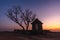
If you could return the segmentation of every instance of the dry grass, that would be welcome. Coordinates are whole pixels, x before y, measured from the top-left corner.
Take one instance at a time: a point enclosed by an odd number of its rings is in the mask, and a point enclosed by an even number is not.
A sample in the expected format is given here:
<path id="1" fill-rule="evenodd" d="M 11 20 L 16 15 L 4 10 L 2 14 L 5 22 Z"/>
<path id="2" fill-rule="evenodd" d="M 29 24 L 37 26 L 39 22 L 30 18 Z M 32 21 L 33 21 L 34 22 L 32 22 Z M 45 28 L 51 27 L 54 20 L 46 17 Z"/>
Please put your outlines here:
<path id="1" fill-rule="evenodd" d="M 3 32 L 3 34 L 1 31 L 0 36 L 0 40 L 60 40 L 60 33 L 48 33 L 45 35 L 28 35 L 16 33 L 7 33 Z"/>

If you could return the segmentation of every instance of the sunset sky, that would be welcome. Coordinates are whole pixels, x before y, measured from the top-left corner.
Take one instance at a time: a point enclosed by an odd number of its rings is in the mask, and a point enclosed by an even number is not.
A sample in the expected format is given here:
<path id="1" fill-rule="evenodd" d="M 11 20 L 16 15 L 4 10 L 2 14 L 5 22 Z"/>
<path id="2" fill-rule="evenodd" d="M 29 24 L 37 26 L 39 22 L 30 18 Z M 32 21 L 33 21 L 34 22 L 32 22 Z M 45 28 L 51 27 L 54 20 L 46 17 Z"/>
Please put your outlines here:
<path id="1" fill-rule="evenodd" d="M 33 13 L 36 13 L 38 19 L 43 22 L 43 29 L 54 31 L 58 32 L 59 31 L 60 33 L 60 1 L 58 0 L 0 0 L 0 31 L 5 31 L 17 29 L 21 28 L 17 25 L 19 24 L 17 24 L 11 20 L 5 15 L 7 12 L 8 8 L 12 7 L 13 5 L 17 5 L 22 6 L 20 7 L 24 10 L 25 9 L 29 9 L 33 11 Z"/>

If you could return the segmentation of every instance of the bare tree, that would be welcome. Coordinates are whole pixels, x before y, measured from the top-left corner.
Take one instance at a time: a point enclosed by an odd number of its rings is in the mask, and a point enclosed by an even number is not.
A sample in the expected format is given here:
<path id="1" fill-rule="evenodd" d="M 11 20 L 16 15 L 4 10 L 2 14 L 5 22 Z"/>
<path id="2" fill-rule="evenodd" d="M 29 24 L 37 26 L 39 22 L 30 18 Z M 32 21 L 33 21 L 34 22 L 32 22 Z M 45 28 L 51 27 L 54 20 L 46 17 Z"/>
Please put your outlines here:
<path id="1" fill-rule="evenodd" d="M 36 16 L 36 14 L 33 14 L 32 11 L 31 11 L 28 9 L 23 11 L 21 8 L 22 7 L 16 6 L 9 8 L 8 11 L 7 15 L 11 20 L 15 22 L 24 29 L 22 30 L 25 30 L 25 28 L 24 28 L 26 25 L 26 31 L 27 29 L 28 31 L 29 23 L 30 23 L 35 20 Z M 22 25 L 25 24 L 25 26 Z"/>

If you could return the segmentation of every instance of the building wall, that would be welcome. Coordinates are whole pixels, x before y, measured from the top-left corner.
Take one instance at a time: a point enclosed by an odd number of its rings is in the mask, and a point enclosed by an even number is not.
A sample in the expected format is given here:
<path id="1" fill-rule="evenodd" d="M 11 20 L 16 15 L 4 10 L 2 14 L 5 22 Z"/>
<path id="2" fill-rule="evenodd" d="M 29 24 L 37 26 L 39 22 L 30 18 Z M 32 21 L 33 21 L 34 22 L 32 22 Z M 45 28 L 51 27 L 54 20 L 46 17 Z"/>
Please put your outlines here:
<path id="1" fill-rule="evenodd" d="M 32 30 L 41 31 L 42 29 L 42 24 L 33 24 L 32 26 Z"/>

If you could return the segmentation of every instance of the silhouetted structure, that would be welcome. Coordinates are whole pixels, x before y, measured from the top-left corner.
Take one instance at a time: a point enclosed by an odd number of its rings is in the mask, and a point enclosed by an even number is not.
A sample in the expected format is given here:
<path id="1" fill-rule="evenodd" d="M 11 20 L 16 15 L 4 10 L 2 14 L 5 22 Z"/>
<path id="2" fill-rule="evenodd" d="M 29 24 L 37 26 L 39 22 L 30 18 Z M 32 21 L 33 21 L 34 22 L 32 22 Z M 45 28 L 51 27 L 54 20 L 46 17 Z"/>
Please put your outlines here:
<path id="1" fill-rule="evenodd" d="M 35 20 L 31 23 L 32 25 L 32 30 L 14 30 L 14 32 L 24 33 L 25 34 L 43 34 L 42 24 L 44 24 L 42 22 L 37 19 Z"/>
<path id="2" fill-rule="evenodd" d="M 20 26 L 23 30 L 25 30 L 25 26 L 26 26 L 26 30 L 28 30 L 30 22 L 31 22 L 36 19 L 36 14 L 33 14 L 33 12 L 28 9 L 27 9 L 23 12 L 23 10 L 20 8 L 20 6 L 13 6 L 13 7 L 9 8 L 7 12 L 8 19 L 9 18 Z M 12 10 L 12 9 L 14 9 Z M 23 25 L 23 24 L 25 24 Z M 24 25 L 26 25 L 24 26 Z"/>
<path id="3" fill-rule="evenodd" d="M 42 33 L 42 25 L 43 23 L 37 19 L 36 20 L 32 22 L 32 31 Z"/>

